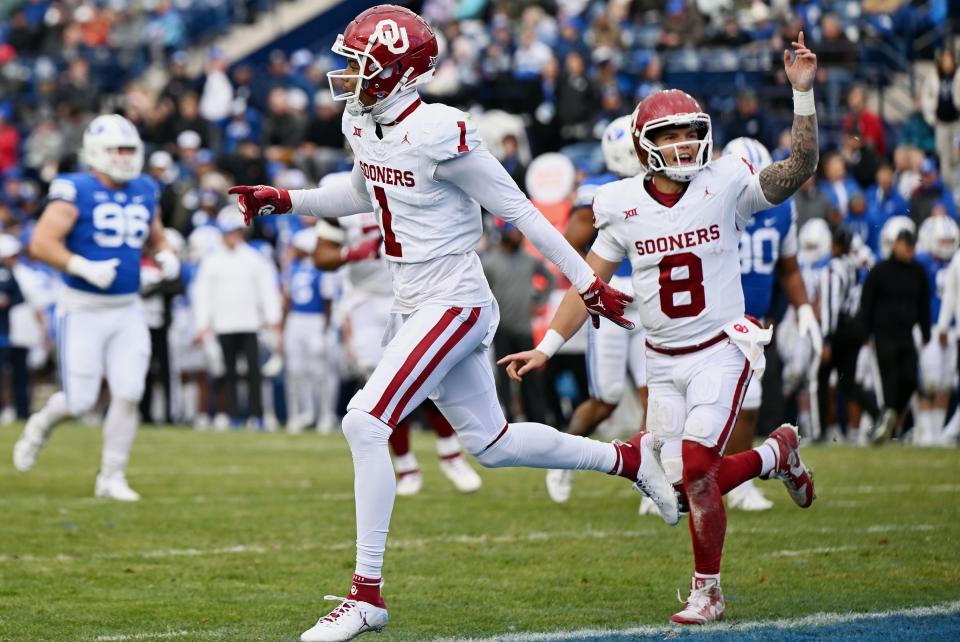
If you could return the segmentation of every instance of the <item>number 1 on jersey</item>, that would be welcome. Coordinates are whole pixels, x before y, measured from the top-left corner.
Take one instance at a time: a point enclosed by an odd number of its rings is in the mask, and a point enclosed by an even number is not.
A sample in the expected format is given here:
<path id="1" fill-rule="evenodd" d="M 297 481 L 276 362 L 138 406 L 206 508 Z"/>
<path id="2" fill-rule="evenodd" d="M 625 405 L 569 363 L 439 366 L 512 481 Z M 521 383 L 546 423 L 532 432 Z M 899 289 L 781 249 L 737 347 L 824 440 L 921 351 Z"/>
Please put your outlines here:
<path id="1" fill-rule="evenodd" d="M 397 240 L 392 228 L 392 215 L 390 212 L 385 192 L 383 188 L 379 186 L 374 186 L 374 193 L 381 210 L 381 218 L 384 235 L 384 246 L 386 255 L 394 257 L 402 257 L 402 246 Z"/>

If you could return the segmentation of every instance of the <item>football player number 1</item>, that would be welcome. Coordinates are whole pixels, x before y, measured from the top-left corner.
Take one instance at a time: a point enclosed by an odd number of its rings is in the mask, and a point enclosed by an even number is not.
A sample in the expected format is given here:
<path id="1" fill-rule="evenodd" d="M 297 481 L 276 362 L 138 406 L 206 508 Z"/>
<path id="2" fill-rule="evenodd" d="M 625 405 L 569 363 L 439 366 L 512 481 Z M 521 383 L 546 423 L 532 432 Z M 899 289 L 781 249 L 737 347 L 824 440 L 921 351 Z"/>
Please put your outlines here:
<path id="1" fill-rule="evenodd" d="M 660 289 L 659 294 L 661 309 L 669 317 L 673 319 L 695 317 L 705 309 L 705 291 L 703 285 L 703 268 L 701 259 L 693 253 L 686 252 L 678 254 L 665 256 L 658 265 L 660 271 L 659 278 Z M 687 268 L 685 277 L 682 268 Z"/>
<path id="2" fill-rule="evenodd" d="M 402 247 L 396 237 L 392 228 L 392 215 L 389 209 L 386 193 L 382 187 L 378 186 L 374 186 L 374 193 L 381 210 L 381 218 L 384 235 L 384 245 L 385 253 L 389 256 L 398 257 L 402 257 Z"/>

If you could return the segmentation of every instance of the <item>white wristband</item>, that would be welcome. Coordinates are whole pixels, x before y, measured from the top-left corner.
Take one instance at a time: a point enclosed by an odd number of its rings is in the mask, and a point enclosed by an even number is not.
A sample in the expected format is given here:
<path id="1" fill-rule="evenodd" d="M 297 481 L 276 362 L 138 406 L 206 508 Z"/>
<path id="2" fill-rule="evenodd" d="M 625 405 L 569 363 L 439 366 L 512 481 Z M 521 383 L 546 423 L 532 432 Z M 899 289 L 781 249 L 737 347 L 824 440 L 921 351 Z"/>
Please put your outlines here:
<path id="1" fill-rule="evenodd" d="M 84 257 L 77 254 L 73 254 L 68 261 L 65 267 L 65 270 L 68 274 L 84 278 L 90 268 L 90 261 Z"/>
<path id="2" fill-rule="evenodd" d="M 814 97 L 814 93 L 812 89 L 805 91 L 798 91 L 794 89 L 793 92 L 794 115 L 807 116 L 815 115 L 816 109 Z"/>
<path id="3" fill-rule="evenodd" d="M 556 331 L 552 329 L 548 329 L 544 337 L 535 349 L 545 354 L 548 358 L 552 358 L 556 353 L 565 343 L 565 339 Z"/>

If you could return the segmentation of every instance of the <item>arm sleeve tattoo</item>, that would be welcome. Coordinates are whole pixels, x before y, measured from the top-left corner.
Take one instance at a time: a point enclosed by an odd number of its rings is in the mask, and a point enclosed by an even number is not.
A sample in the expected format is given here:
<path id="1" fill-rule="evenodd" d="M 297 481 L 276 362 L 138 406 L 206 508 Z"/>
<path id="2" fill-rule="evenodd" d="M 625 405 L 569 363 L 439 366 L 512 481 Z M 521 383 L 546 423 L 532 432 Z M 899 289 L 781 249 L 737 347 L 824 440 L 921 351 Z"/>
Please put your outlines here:
<path id="1" fill-rule="evenodd" d="M 792 140 L 792 152 L 788 158 L 770 165 L 761 171 L 759 178 L 762 190 L 766 199 L 772 204 L 778 204 L 786 200 L 805 182 L 812 176 L 817 167 L 819 156 L 819 148 L 817 116 L 813 114 L 808 116 L 795 115 L 791 132 Z"/>

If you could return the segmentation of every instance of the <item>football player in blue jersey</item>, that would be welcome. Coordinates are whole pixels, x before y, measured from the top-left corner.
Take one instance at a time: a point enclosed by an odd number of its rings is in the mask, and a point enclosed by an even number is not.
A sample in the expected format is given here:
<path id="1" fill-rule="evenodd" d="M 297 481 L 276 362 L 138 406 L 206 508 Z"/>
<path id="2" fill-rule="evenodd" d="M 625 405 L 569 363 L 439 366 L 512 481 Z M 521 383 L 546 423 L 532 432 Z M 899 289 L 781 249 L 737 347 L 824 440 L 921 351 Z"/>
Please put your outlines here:
<path id="1" fill-rule="evenodd" d="M 601 324 L 598 329 L 586 323 L 588 333 L 587 364 L 588 384 L 590 397 L 576 408 L 571 418 L 567 432 L 574 435 L 589 436 L 612 414 L 623 397 L 628 379 L 632 379 L 645 410 L 647 399 L 644 334 L 637 306 L 627 306 L 625 316 L 634 322 L 634 330 L 627 330 L 613 324 Z M 630 130 L 630 116 L 623 116 L 611 122 L 605 130 L 601 142 L 607 172 L 584 180 L 577 190 L 573 210 L 565 236 L 572 246 L 584 255 L 596 236 L 592 207 L 593 197 L 599 186 L 641 173 L 642 169 L 633 146 Z M 572 490 L 573 470 L 548 470 L 546 478 L 548 494 L 555 502 L 562 503 L 568 500 Z M 624 259 L 610 281 L 613 286 L 623 292 L 632 293 L 632 269 L 629 259 Z M 657 510 L 651 500 L 651 510 Z"/>
<path id="2" fill-rule="evenodd" d="M 286 384 L 288 416 L 287 430 L 292 434 L 300 434 L 306 426 L 320 419 L 317 401 L 323 392 L 325 376 L 338 376 L 336 372 L 328 372 L 325 367 L 324 358 L 327 330 L 330 323 L 331 300 L 336 296 L 331 287 L 333 279 L 325 275 L 314 265 L 313 256 L 317 240 L 317 233 L 311 228 L 300 230 L 293 235 L 291 241 L 292 262 L 283 272 L 282 279 L 287 311 L 283 335 L 284 353 L 286 357 Z"/>
<path id="3" fill-rule="evenodd" d="M 57 323 L 58 354 L 62 390 L 52 395 L 44 407 L 29 419 L 13 451 L 14 466 L 23 473 L 31 469 L 54 427 L 63 420 L 86 413 L 96 404 L 104 377 L 110 392 L 110 403 L 104 420 L 102 461 L 95 485 L 95 496 L 124 501 L 137 501 L 139 496 L 126 481 L 126 466 L 139 423 L 138 403 L 142 395 L 150 354 L 150 341 L 139 298 L 141 257 L 146 252 L 151 254 L 167 280 L 179 274 L 179 260 L 167 244 L 158 213 L 158 184 L 143 173 L 143 144 L 134 125 L 120 115 L 100 115 L 84 131 L 81 158 L 89 171 L 59 175 L 51 184 L 46 207 L 37 223 L 29 248 L 33 257 L 63 272 L 64 284 L 58 300 Z"/>
<path id="4" fill-rule="evenodd" d="M 948 340 L 945 344 L 938 341 L 930 341 L 922 349 L 920 355 L 920 386 L 917 401 L 917 415 L 914 429 L 913 444 L 925 446 L 940 445 L 957 364 L 956 340 Z M 950 216 L 930 216 L 920 225 L 918 236 L 918 244 L 921 250 L 916 256 L 916 260 L 924 269 L 928 277 L 931 295 L 931 319 L 939 319 L 949 265 L 960 243 L 960 229 Z M 952 333 L 953 329 L 948 329 L 948 336 Z"/>
<path id="5" fill-rule="evenodd" d="M 753 316 L 766 326 L 770 323 L 771 305 L 775 284 L 775 279 L 779 281 L 791 306 L 795 309 L 799 334 L 809 339 L 815 354 L 820 354 L 822 339 L 813 309 L 809 302 L 806 289 L 797 260 L 798 245 L 795 214 L 791 198 L 773 208 L 757 213 L 742 232 L 740 243 L 741 277 L 747 315 Z M 752 447 L 762 395 L 761 376 L 751 378 L 727 451 L 727 455 L 747 451 Z M 742 157 L 758 172 L 773 162 L 769 152 L 758 140 L 744 137 L 729 141 L 722 154 L 734 154 Z M 750 480 L 727 494 L 728 507 L 751 511 L 768 510 L 773 505 Z"/>

